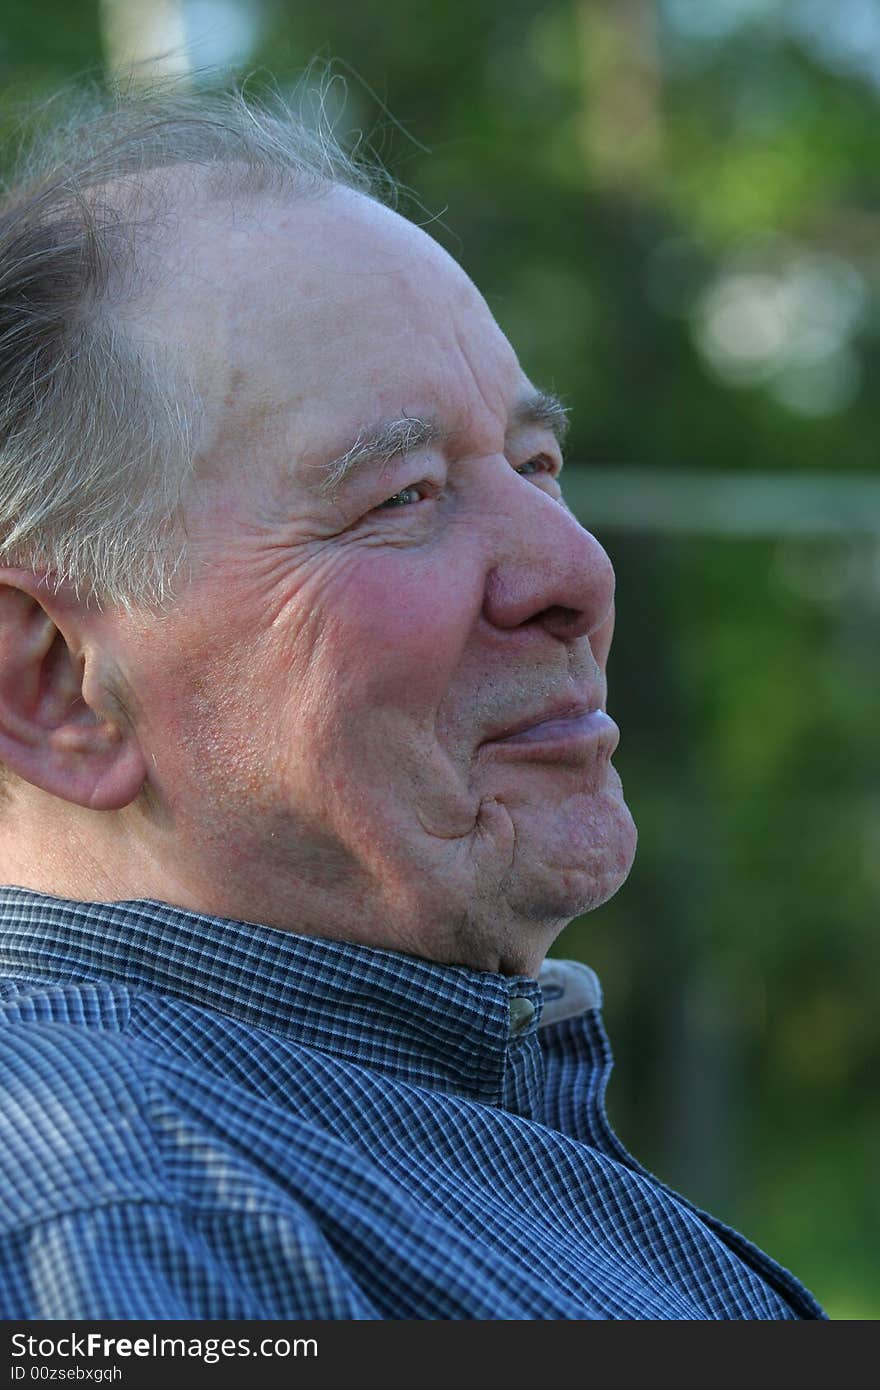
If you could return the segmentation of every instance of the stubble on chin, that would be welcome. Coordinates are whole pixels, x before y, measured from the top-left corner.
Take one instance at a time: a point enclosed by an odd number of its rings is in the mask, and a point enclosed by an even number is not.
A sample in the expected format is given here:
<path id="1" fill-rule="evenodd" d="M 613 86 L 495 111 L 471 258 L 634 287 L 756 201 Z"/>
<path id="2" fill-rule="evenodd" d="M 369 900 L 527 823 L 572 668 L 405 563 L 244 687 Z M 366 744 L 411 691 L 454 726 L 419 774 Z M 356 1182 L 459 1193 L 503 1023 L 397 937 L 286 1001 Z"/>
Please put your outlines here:
<path id="1" fill-rule="evenodd" d="M 623 797 L 619 776 L 612 770 L 604 791 L 571 796 L 559 805 L 537 814 L 533 808 L 497 796 L 484 799 L 478 823 L 476 892 L 456 924 L 457 953 L 485 962 L 476 968 L 499 969 L 504 973 L 535 974 L 557 936 L 573 919 L 602 905 L 619 890 L 629 873 L 636 853 L 637 831 Z"/>

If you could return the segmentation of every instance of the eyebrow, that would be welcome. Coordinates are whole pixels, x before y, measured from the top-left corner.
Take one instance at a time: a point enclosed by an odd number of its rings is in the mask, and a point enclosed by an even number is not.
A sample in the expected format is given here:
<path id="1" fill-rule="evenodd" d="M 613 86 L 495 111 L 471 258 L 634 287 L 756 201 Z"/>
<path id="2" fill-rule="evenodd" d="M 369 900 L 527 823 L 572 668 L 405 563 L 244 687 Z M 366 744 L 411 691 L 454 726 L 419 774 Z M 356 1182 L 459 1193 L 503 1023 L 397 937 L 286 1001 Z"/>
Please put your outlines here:
<path id="1" fill-rule="evenodd" d="M 317 489 L 321 495 L 332 498 L 352 477 L 367 470 L 384 468 L 394 459 L 446 441 L 451 432 L 444 429 L 435 418 L 423 419 L 403 414 L 399 418 L 388 420 L 361 431 L 351 445 L 340 455 L 320 468 L 324 474 Z M 551 392 L 535 390 L 520 398 L 510 413 L 510 429 L 533 425 L 548 427 L 561 445 L 568 428 L 568 410 L 561 400 Z"/>

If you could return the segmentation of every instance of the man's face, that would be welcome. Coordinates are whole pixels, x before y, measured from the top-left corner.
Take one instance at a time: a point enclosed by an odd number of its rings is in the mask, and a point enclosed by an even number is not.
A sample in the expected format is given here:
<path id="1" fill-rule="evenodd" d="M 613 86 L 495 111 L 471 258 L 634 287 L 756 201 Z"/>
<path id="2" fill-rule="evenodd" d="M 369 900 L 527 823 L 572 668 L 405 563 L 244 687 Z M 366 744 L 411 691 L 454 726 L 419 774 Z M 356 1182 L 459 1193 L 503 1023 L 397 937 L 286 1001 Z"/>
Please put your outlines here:
<path id="1" fill-rule="evenodd" d="M 421 230 L 354 193 L 337 192 L 295 207 L 266 206 L 246 222 L 195 219 L 181 241 L 174 289 L 156 309 L 155 323 L 186 345 L 206 404 L 207 428 L 188 523 L 195 574 L 168 615 L 136 621 L 113 615 L 118 660 L 150 773 L 137 813 L 168 876 L 168 899 L 222 915 L 362 942 L 477 968 L 534 973 L 556 934 L 573 916 L 607 899 L 626 878 L 636 837 L 611 760 L 617 729 L 601 713 L 613 617 L 613 574 L 606 553 L 565 508 L 556 476 L 561 459 L 551 421 L 482 298 L 460 268 Z M 336 491 L 326 490 L 327 465 L 365 443 L 389 420 L 425 442 L 382 461 L 355 463 Z"/>

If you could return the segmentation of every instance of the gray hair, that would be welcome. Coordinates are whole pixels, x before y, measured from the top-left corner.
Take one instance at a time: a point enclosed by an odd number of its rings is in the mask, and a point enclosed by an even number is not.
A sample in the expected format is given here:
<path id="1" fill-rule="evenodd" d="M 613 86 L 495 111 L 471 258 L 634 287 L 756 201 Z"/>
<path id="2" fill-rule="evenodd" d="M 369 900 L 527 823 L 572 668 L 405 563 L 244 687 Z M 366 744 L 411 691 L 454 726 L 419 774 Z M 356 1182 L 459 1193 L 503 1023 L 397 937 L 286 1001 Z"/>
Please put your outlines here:
<path id="1" fill-rule="evenodd" d="M 188 187 L 218 201 L 280 194 L 312 198 L 338 184 L 392 202 L 381 170 L 368 168 L 342 149 L 324 112 L 325 89 L 311 88 L 317 121 L 295 114 L 279 99 L 259 103 L 240 92 L 187 96 L 161 90 L 78 99 L 76 109 L 36 142 L 0 202 L 0 564 L 38 570 L 108 605 L 162 605 L 186 557 L 180 505 L 193 465 L 200 424 L 199 402 L 183 365 L 139 338 L 119 310 L 136 293 L 141 270 L 138 253 L 156 230 L 168 225 L 169 189 L 176 208 Z M 160 174 L 173 169 L 173 182 Z"/>

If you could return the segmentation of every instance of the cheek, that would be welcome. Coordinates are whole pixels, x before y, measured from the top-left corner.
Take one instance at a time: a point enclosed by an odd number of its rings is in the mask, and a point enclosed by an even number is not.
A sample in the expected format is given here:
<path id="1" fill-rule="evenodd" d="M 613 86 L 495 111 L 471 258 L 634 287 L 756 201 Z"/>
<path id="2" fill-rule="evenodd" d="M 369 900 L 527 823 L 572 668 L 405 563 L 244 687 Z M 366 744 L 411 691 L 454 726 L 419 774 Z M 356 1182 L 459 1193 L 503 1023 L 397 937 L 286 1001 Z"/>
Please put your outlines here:
<path id="1" fill-rule="evenodd" d="M 133 637 L 125 676 L 134 694 L 136 721 L 158 762 L 167 767 L 175 763 L 183 767 L 190 752 L 197 761 L 199 745 L 241 742 L 263 707 L 257 703 L 266 675 L 267 634 L 261 631 L 232 585 L 205 601 L 184 603 Z"/>
<path id="2" fill-rule="evenodd" d="M 445 689 L 460 661 L 475 620 L 474 586 L 450 581 L 450 572 L 446 567 L 400 563 L 398 556 L 376 558 L 354 567 L 345 582 L 326 594 L 321 606 L 325 659 L 363 690 L 385 698 L 393 697 L 396 704 L 411 702 Z"/>

